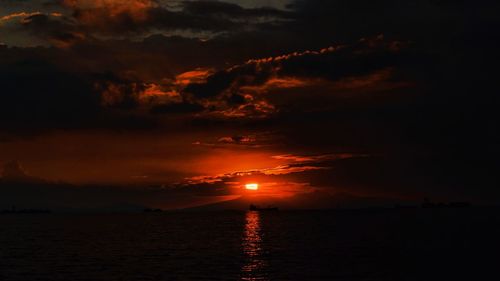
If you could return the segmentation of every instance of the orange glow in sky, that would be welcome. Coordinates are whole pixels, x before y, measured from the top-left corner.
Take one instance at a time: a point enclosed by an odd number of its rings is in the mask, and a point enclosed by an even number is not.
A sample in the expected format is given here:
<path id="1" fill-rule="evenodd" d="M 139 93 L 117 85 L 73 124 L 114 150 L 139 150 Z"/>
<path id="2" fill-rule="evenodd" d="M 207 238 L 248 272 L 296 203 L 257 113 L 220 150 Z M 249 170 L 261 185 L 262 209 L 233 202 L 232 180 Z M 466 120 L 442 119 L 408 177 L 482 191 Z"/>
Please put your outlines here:
<path id="1" fill-rule="evenodd" d="M 257 183 L 248 183 L 250 184 L 246 184 L 245 187 L 248 190 L 258 190 L 259 186 Z"/>

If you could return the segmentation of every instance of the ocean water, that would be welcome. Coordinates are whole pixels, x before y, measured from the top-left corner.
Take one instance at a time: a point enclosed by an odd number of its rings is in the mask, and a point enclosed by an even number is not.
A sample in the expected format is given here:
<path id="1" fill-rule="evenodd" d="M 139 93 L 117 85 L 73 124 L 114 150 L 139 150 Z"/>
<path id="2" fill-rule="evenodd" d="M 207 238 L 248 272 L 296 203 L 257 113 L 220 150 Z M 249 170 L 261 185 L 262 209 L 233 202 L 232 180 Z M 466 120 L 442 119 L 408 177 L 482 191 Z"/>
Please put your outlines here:
<path id="1" fill-rule="evenodd" d="M 500 275 L 499 263 L 500 215 L 496 209 L 422 209 L 367 211 L 291 211 L 269 212 L 154 213 L 134 214 L 46 214 L 0 215 L 0 280 L 88 281 L 93 280 L 341 280 L 497 280 Z"/>

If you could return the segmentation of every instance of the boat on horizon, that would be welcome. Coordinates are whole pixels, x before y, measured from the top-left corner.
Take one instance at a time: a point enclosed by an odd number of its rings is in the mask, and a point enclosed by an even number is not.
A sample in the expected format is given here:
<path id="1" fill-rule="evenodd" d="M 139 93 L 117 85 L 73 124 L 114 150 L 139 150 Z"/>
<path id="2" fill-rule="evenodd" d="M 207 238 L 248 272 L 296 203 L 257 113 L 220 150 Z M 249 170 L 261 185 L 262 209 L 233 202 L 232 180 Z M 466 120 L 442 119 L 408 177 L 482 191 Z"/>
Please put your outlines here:
<path id="1" fill-rule="evenodd" d="M 262 208 L 252 204 L 249 206 L 249 210 L 252 211 L 279 211 L 279 208 L 275 207 L 270 207 Z"/>

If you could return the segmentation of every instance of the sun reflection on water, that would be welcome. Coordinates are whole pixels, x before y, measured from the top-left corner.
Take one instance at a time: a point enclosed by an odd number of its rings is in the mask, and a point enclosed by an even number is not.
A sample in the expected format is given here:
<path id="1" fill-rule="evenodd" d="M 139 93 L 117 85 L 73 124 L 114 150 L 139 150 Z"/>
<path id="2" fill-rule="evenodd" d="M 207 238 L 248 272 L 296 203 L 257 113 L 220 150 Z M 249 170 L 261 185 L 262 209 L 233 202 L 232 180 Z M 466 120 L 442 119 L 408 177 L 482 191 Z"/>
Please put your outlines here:
<path id="1" fill-rule="evenodd" d="M 266 275 L 266 270 L 268 264 L 264 257 L 264 253 L 262 237 L 262 232 L 260 218 L 260 213 L 257 211 L 248 211 L 246 214 L 246 223 L 243 235 L 242 243 L 243 253 L 245 257 L 245 263 L 242 269 L 242 280 L 253 281 L 264 281 L 269 280 Z"/>

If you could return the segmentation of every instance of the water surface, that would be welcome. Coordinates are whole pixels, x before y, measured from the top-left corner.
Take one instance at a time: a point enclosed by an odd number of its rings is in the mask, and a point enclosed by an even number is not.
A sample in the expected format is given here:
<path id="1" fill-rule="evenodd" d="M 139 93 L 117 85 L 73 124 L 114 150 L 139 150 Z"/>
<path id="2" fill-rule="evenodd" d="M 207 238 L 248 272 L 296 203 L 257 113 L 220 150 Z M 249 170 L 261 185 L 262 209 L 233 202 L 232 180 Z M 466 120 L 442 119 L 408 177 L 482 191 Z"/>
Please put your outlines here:
<path id="1" fill-rule="evenodd" d="M 103 280 L 359 280 L 485 280 L 495 273 L 499 250 L 500 217 L 494 209 L 457 209 L 429 210 L 410 210 L 364 211 L 350 212 L 316 211 L 177 213 L 139 214 L 92 214 L 0 215 L 0 280 Z"/>

